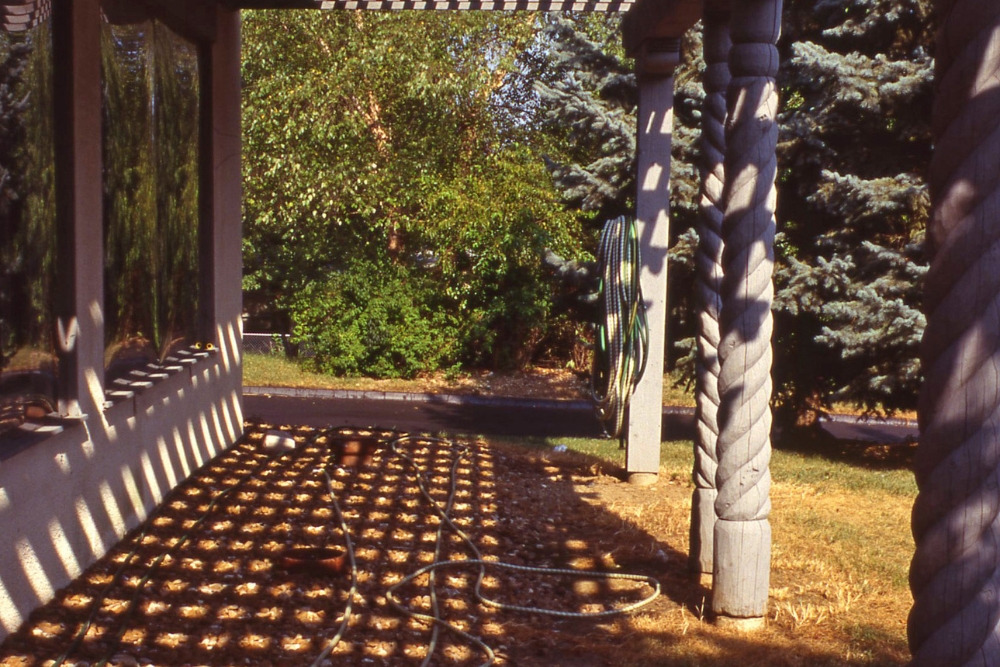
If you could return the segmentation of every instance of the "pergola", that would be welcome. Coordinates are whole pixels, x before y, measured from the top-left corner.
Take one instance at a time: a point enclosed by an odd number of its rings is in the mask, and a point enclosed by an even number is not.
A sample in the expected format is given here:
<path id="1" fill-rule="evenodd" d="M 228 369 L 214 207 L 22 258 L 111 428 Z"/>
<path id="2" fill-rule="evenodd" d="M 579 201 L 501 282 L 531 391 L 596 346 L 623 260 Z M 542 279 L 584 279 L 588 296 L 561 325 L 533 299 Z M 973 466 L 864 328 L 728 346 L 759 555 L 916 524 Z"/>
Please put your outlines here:
<path id="1" fill-rule="evenodd" d="M 261 8 L 627 11 L 623 35 L 639 79 L 637 213 L 643 256 L 642 282 L 651 325 L 649 369 L 634 395 L 628 431 L 627 471 L 634 482 L 650 481 L 658 471 L 665 312 L 673 78 L 682 33 L 701 19 L 705 36 L 704 174 L 697 288 L 702 306 L 699 342 L 698 415 L 691 548 L 692 569 L 712 577 L 712 609 L 717 620 L 751 628 L 762 621 L 768 597 L 770 553 L 769 502 L 771 317 L 778 93 L 776 83 L 782 0 L 608 0 L 0 0 L 0 30 L 16 33 L 50 21 L 54 73 L 55 181 L 58 276 L 57 313 L 59 406 L 52 426 L 36 432 L 30 445 L 0 458 L 0 584 L 0 638 L 16 629 L 31 611 L 102 555 L 200 464 L 234 443 L 242 433 L 240 82 L 240 10 Z M 1000 4 L 981 0 L 941 0 L 937 50 L 938 94 L 934 110 L 935 153 L 929 171 L 934 210 L 927 238 L 933 257 L 924 300 L 928 321 L 923 350 L 925 385 L 920 401 L 921 438 L 915 465 L 919 491 L 912 519 L 917 548 L 910 574 L 915 603 L 908 623 L 915 665 L 1000 665 L 1000 269 L 1000 207 Z M 102 245 L 101 21 L 128 21 L 133 14 L 154 17 L 197 45 L 200 83 L 198 231 L 200 287 L 199 332 L 216 351 L 187 355 L 181 362 L 127 383 L 125 391 L 105 386 Z"/>

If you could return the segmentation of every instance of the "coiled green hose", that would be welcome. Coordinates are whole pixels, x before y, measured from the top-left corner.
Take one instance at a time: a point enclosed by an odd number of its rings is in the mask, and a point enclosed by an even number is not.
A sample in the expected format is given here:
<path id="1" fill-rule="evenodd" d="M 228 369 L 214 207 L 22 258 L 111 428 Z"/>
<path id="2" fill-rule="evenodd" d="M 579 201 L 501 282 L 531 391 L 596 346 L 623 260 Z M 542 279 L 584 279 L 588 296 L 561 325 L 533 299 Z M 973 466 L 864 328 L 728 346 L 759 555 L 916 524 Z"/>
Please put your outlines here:
<path id="1" fill-rule="evenodd" d="M 610 437 L 622 437 L 626 412 L 634 390 L 645 369 L 648 350 L 648 324 L 640 283 L 640 252 L 637 228 L 634 219 L 621 216 L 608 222 L 602 231 L 598 255 L 598 262 L 601 275 L 600 288 L 600 301 L 601 315 L 597 325 L 592 376 L 592 397 L 598 417 Z"/>

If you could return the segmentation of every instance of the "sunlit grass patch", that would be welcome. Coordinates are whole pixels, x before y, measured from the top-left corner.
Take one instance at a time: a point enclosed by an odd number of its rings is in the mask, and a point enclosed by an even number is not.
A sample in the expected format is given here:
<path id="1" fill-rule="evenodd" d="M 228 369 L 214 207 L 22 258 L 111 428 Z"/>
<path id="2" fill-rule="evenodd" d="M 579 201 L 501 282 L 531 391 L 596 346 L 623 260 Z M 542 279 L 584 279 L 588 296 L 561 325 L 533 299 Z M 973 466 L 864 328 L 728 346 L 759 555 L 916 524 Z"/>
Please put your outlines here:
<path id="1" fill-rule="evenodd" d="M 334 377 L 307 371 L 295 360 L 279 355 L 246 354 L 243 358 L 244 386 L 261 386 L 334 389 L 343 387 L 344 381 Z"/>
<path id="2" fill-rule="evenodd" d="M 711 593 L 691 583 L 686 602 L 670 614 L 630 619 L 620 632 L 628 636 L 631 656 L 623 665 L 705 665 L 711 667 L 746 667 L 757 665 L 903 665 L 909 660 L 905 631 L 906 618 L 912 602 L 906 578 L 914 547 L 908 523 L 916 488 L 910 471 L 877 457 L 867 463 L 867 453 L 858 449 L 839 461 L 836 453 L 774 450 L 772 461 L 772 549 L 770 595 L 766 629 L 754 635 L 740 636 L 715 626 L 707 619 Z M 659 483 L 648 490 L 633 490 L 623 483 L 610 486 L 612 500 L 601 496 L 608 510 L 619 515 L 631 529 L 621 532 L 624 541 L 635 531 L 646 531 L 686 555 L 691 506 L 693 443 L 689 441 L 663 442 Z M 517 443 L 550 457 L 563 444 L 572 455 L 591 460 L 590 467 L 619 477 L 625 458 L 616 440 L 560 438 L 534 438 Z"/>

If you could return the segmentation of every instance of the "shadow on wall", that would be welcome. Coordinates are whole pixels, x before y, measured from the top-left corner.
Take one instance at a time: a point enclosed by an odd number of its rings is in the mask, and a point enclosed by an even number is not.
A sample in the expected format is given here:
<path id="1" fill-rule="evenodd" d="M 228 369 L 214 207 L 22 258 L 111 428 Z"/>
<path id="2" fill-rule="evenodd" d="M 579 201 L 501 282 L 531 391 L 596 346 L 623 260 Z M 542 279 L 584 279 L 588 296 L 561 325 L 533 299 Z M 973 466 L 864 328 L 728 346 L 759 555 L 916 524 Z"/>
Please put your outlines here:
<path id="1" fill-rule="evenodd" d="M 16 630 L 36 607 L 49 601 L 55 593 L 103 555 L 132 528 L 145 519 L 173 488 L 237 440 L 242 434 L 241 362 L 236 324 L 219 331 L 220 348 L 214 357 L 203 359 L 80 422 L 65 427 L 61 433 L 23 443 L 4 444 L 0 462 L 0 534 L 7 537 L 0 545 L 0 638 Z M 92 400 L 104 405 L 101 384 L 90 370 Z"/>

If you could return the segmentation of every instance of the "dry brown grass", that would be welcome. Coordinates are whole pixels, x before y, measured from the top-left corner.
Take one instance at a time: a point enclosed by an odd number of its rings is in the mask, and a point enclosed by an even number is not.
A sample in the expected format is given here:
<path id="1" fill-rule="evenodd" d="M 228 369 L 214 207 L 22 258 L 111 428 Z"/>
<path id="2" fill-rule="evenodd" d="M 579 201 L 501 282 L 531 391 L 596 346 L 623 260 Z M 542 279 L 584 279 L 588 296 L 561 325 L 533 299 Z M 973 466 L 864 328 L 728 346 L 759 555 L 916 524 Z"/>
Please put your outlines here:
<path id="1" fill-rule="evenodd" d="M 446 394 L 555 399 L 588 399 L 590 390 L 589 379 L 584 375 L 570 369 L 534 367 L 521 372 L 503 372 L 474 371 L 451 375 L 443 372 L 429 373 L 413 379 L 380 379 L 359 377 L 351 378 L 330 376 L 307 371 L 294 361 L 275 355 L 247 354 L 244 359 L 244 386 L 291 387 L 394 392 Z M 673 376 L 665 375 L 663 405 L 695 406 L 691 387 L 680 383 Z"/>
<path id="2" fill-rule="evenodd" d="M 712 667 L 823 665 L 904 665 L 909 659 L 905 636 L 905 620 L 912 602 L 905 578 L 913 548 L 908 519 L 914 496 L 905 469 L 887 470 L 879 460 L 882 448 L 864 448 L 873 454 L 872 469 L 866 468 L 861 455 L 854 465 L 825 461 L 814 456 L 776 452 L 773 464 L 772 511 L 773 546 L 771 587 L 766 629 L 744 636 L 711 623 L 708 590 L 693 583 L 680 583 L 674 596 L 681 602 L 671 612 L 620 620 L 619 631 L 629 638 L 629 650 L 620 665 L 701 665 Z M 685 551 L 693 487 L 689 481 L 689 443 L 667 445 L 659 482 L 650 493 L 621 484 L 610 485 L 592 501 L 618 516 L 631 528 L 621 533 L 624 542 L 632 535 L 647 534 Z"/>

